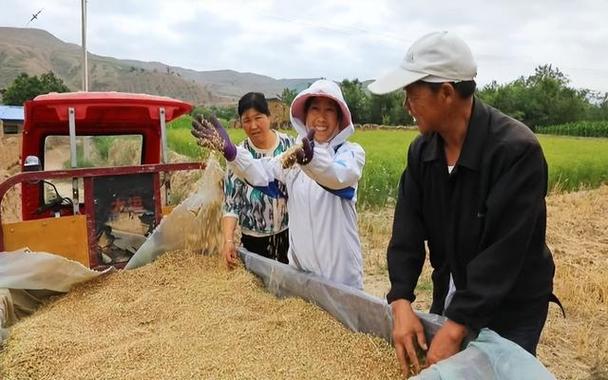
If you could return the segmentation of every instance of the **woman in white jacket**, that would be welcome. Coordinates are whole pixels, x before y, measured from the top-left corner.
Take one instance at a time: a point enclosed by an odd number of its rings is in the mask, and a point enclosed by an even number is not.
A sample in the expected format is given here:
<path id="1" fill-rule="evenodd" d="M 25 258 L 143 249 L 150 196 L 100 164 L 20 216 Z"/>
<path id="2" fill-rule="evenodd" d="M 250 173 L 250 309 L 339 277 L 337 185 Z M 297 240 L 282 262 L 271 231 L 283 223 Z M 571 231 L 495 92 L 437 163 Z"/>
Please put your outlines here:
<path id="1" fill-rule="evenodd" d="M 327 279 L 362 290 L 362 259 L 357 227 L 356 200 L 357 187 L 365 161 L 365 153 L 359 144 L 346 141 L 354 132 L 350 111 L 337 84 L 327 80 L 318 80 L 307 89 L 298 94 L 291 105 L 291 121 L 298 134 L 297 141 L 302 143 L 303 147 L 297 156 L 298 166 L 290 168 L 283 168 L 283 154 L 272 158 L 254 159 L 248 151 L 232 144 L 222 126 L 214 122 L 213 129 L 194 121 L 193 133 L 199 140 L 199 144 L 209 146 L 221 139 L 221 149 L 232 171 L 252 185 L 268 194 L 277 194 L 279 181 L 285 185 L 288 197 L 287 204 L 289 216 L 289 264 L 301 270 L 313 272 Z"/>

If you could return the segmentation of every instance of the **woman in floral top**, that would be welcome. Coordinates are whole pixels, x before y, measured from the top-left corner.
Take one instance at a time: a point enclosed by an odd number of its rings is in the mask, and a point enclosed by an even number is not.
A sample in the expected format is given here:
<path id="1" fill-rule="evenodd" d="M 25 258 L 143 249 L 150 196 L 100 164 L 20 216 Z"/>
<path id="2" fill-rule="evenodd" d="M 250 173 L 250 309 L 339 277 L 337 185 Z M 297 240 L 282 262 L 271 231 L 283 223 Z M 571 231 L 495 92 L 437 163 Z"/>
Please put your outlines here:
<path id="1" fill-rule="evenodd" d="M 237 177 L 228 169 L 224 183 L 225 201 L 223 223 L 224 242 L 223 252 L 227 265 L 232 268 L 237 262 L 236 246 L 234 240 L 234 233 L 237 221 L 241 228 L 241 242 L 247 250 L 284 263 L 288 263 L 287 252 L 289 246 L 288 227 L 288 218 L 284 185 L 277 183 L 278 191 L 281 195 L 276 198 L 265 195 L 262 190 L 253 187 Z M 239 100 L 238 111 L 240 122 L 248 137 L 240 145 L 251 153 L 254 158 L 273 157 L 285 151 L 293 145 L 293 139 L 285 134 L 270 129 L 270 114 L 267 102 L 263 94 L 251 92 L 246 94 Z"/>

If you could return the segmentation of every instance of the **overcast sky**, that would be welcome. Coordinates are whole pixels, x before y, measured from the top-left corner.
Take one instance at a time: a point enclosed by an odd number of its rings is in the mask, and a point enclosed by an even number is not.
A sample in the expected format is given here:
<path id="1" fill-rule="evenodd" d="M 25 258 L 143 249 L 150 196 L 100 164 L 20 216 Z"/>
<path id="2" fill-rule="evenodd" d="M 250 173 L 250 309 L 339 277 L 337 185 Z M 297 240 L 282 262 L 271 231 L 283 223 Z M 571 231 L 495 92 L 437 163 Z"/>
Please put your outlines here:
<path id="1" fill-rule="evenodd" d="M 547 63 L 555 65 L 571 79 L 573 86 L 608 92 L 608 1 L 604 0 L 462 0 L 453 2 L 433 0 L 320 0 L 293 1 L 263 0 L 138 0 L 88 0 L 88 47 L 90 52 L 118 58 L 160 62 L 197 70 L 231 69 L 243 72 L 253 72 L 277 78 L 298 78 L 321 77 L 337 80 L 358 78 L 362 80 L 374 78 L 398 65 L 410 44 L 419 37 L 431 31 L 448 30 L 457 33 L 469 44 L 478 63 L 478 82 L 483 85 L 493 80 L 503 83 L 533 73 L 534 67 Z M 80 44 L 80 0 L 0 0 L 0 26 L 43 28 L 64 41 Z M 27 25 L 32 13 L 41 9 L 40 17 Z"/>

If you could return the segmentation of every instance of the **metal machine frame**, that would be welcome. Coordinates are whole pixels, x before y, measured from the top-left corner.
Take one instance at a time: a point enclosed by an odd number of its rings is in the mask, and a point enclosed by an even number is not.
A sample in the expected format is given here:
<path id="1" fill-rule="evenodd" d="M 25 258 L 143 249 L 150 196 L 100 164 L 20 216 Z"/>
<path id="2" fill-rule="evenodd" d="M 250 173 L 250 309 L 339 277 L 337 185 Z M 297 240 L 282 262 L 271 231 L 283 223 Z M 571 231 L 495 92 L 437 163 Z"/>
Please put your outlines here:
<path id="1" fill-rule="evenodd" d="M 91 268 L 101 269 L 105 267 L 96 253 L 96 216 L 97 207 L 94 196 L 95 181 L 120 176 L 152 176 L 152 198 L 154 205 L 154 226 L 161 221 L 163 210 L 161 188 L 165 190 L 164 199 L 168 200 L 170 187 L 166 178 L 161 179 L 161 174 L 184 170 L 204 170 L 204 164 L 197 162 L 168 164 L 168 151 L 166 123 L 192 110 L 191 104 L 165 97 L 113 92 L 76 92 L 60 94 L 55 93 L 39 96 L 25 104 L 25 119 L 21 158 L 22 172 L 0 183 L 0 204 L 7 191 L 20 183 L 22 190 L 22 221 L 11 225 L 3 224 L 0 213 L 0 253 L 6 249 L 5 238 L 27 224 L 27 231 L 34 235 L 44 233 L 44 228 L 58 218 L 84 216 L 86 220 L 86 236 L 79 236 L 77 241 L 87 241 L 88 252 L 79 254 L 78 261 Z M 141 165 L 116 167 L 78 168 L 76 142 L 76 136 L 135 135 L 142 135 Z M 47 136 L 69 136 L 70 146 L 70 169 L 48 171 L 38 170 L 29 172 L 25 165 L 25 157 L 34 156 L 43 161 L 44 144 Z M 53 217 L 40 213 L 40 207 L 44 205 L 43 180 L 72 178 L 71 204 L 59 206 Z M 22 233 L 17 239 L 19 244 L 45 247 L 38 243 L 40 236 L 27 237 Z M 78 184 L 81 179 L 84 185 L 84 201 L 79 193 Z M 10 245 L 14 247 L 16 243 L 13 238 Z"/>

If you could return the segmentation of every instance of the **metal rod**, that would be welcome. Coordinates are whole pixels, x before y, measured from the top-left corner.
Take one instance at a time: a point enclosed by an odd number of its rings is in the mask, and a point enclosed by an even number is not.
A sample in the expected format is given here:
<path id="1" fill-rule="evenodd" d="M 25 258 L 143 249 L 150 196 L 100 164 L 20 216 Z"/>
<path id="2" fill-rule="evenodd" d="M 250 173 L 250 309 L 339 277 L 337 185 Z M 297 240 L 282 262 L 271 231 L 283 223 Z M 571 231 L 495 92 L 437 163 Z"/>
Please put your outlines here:
<path id="1" fill-rule="evenodd" d="M 77 154 L 76 141 L 75 118 L 75 110 L 72 106 L 68 108 L 69 118 L 69 134 L 70 148 L 71 168 L 77 168 Z"/>
<path id="2" fill-rule="evenodd" d="M 83 168 L 45 171 L 27 172 L 22 172 L 10 177 L 3 182 L 0 182 L 0 204 L 7 191 L 19 183 L 39 181 L 45 179 L 60 179 L 76 177 L 81 177 L 86 178 L 104 176 L 117 176 L 135 174 L 167 172 L 186 170 L 205 170 L 206 164 L 202 162 L 186 162 L 184 163 L 160 164 L 147 164 L 130 166 L 103 168 Z"/>
<path id="3" fill-rule="evenodd" d="M 166 112 L 164 107 L 159 107 L 160 128 L 161 132 L 162 156 L 162 164 L 169 164 L 168 150 L 166 128 Z M 163 179 L 161 185 L 164 185 L 164 203 L 161 204 L 159 199 L 159 204 L 160 206 L 169 204 L 170 194 L 170 180 L 166 173 Z"/>
<path id="4" fill-rule="evenodd" d="M 168 163 L 169 159 L 168 154 L 167 137 L 166 132 L 166 116 L 165 109 L 164 107 L 160 107 L 160 122 L 162 150 L 162 163 Z"/>
<path id="5" fill-rule="evenodd" d="M 77 168 L 78 165 L 77 160 L 76 133 L 75 120 L 75 110 L 72 106 L 68 108 L 69 116 L 69 132 L 70 144 L 71 164 L 71 168 Z M 72 195 L 73 211 L 74 215 L 79 214 L 79 199 L 78 178 L 73 176 L 72 181 Z"/>

